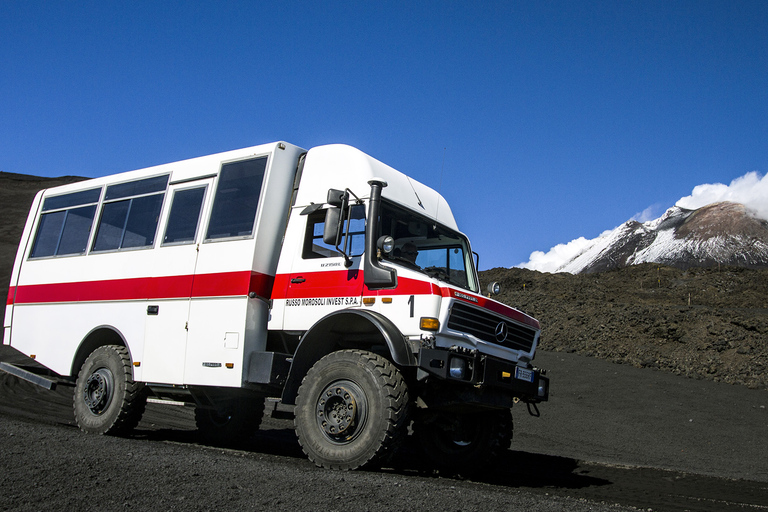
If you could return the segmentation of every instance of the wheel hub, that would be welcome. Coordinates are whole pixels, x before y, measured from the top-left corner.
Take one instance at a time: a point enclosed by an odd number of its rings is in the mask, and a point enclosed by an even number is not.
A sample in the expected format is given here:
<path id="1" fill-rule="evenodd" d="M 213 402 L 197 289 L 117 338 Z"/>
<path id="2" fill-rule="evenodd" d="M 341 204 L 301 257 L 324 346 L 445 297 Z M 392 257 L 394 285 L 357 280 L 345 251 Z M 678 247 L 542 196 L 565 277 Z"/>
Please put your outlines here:
<path id="1" fill-rule="evenodd" d="M 111 400 L 113 392 L 113 381 L 111 373 L 106 369 L 102 368 L 90 375 L 86 381 L 83 393 L 85 404 L 93 414 L 99 415 L 106 409 Z"/>
<path id="2" fill-rule="evenodd" d="M 352 425 L 357 414 L 357 405 L 353 392 L 342 385 L 329 386 L 320 397 L 317 403 L 317 415 L 318 421 L 325 433 L 332 436 L 345 435 Z"/>

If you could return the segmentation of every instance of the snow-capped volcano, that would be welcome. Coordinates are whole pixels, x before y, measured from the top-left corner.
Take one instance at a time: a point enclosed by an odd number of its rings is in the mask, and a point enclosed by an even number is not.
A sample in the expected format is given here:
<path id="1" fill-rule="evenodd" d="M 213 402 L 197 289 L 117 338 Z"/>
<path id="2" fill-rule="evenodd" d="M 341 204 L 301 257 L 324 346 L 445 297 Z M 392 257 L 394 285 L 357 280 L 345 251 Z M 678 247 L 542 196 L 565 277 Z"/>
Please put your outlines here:
<path id="1" fill-rule="evenodd" d="M 631 220 L 591 241 L 582 252 L 558 268 L 556 272 L 582 273 L 597 272 L 642 263 L 652 262 L 683 268 L 720 264 L 747 267 L 768 267 L 768 222 L 755 216 L 743 204 L 731 202 L 718 202 L 693 210 L 675 206 L 669 209 L 658 219 L 643 223 Z"/>

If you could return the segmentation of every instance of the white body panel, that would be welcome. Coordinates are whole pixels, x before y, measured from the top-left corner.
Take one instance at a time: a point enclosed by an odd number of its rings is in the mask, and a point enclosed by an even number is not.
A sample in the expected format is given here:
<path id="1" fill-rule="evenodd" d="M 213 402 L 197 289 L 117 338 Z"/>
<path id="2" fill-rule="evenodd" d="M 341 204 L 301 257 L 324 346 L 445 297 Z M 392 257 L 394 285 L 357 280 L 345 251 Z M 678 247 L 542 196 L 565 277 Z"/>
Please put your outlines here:
<path id="1" fill-rule="evenodd" d="M 120 334 L 134 360 L 134 378 L 139 381 L 173 384 L 195 384 L 240 387 L 246 371 L 243 362 L 253 350 L 265 350 L 269 287 L 276 271 L 279 246 L 285 229 L 286 215 L 273 212 L 287 212 L 298 158 L 304 149 L 282 143 L 274 143 L 143 169 L 46 190 L 38 194 L 31 209 L 14 266 L 4 324 L 4 341 L 62 375 L 76 375 L 78 368 L 72 368 L 74 355 L 89 333 L 104 326 Z M 94 232 L 104 205 L 104 187 L 165 174 L 169 175 L 153 245 L 144 248 L 101 252 L 93 251 Z M 262 156 L 268 157 L 254 227 L 250 236 L 204 241 L 221 164 Z M 45 198 L 102 187 L 101 197 L 88 241 L 88 255 L 29 258 Z M 162 244 L 174 191 L 203 188 L 202 210 L 194 239 L 186 244 Z M 250 290 L 267 297 L 249 298 Z M 157 315 L 148 314 L 148 307 L 157 307 Z"/>

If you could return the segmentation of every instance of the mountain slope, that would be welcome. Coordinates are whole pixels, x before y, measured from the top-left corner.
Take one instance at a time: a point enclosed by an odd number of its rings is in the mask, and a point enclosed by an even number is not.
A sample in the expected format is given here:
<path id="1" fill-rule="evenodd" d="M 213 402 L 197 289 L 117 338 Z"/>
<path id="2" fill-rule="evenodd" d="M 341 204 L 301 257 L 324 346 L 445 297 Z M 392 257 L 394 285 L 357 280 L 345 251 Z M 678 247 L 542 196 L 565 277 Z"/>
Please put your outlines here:
<path id="1" fill-rule="evenodd" d="M 544 273 L 520 268 L 487 270 L 480 273 L 481 283 L 500 282 L 501 294 L 496 298 L 537 318 L 542 324 L 540 349 L 577 353 L 634 366 L 660 369 L 693 378 L 719 381 L 763 389 L 768 388 L 768 270 L 736 267 L 692 268 L 686 270 L 655 264 L 641 264 L 604 272 L 573 275 L 566 273 Z"/>
<path id="2" fill-rule="evenodd" d="M 694 210 L 674 206 L 658 219 L 644 223 L 629 221 L 593 240 L 591 245 L 559 268 L 556 272 L 583 273 L 599 272 L 641 263 L 659 263 L 683 269 L 724 265 L 752 268 L 768 268 L 768 222 L 756 217 L 740 203 L 719 202 Z"/>

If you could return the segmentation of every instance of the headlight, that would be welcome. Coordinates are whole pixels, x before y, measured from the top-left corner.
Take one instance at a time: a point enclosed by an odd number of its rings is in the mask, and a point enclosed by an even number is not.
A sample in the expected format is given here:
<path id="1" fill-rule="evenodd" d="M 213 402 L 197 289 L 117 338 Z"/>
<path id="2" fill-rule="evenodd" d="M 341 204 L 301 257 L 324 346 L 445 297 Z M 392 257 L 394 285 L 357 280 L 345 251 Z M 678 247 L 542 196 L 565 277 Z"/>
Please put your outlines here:
<path id="1" fill-rule="evenodd" d="M 542 379 L 540 379 L 539 382 L 537 393 L 538 397 L 543 398 L 547 397 L 548 391 L 548 380 Z"/>
<path id="2" fill-rule="evenodd" d="M 390 236 L 386 235 L 380 237 L 377 241 L 377 248 L 384 254 L 390 254 L 394 247 L 394 239 Z"/>
<path id="3" fill-rule="evenodd" d="M 456 357 L 451 357 L 449 363 L 449 376 L 456 379 L 467 380 L 467 367 L 466 360 L 462 358 Z"/>

